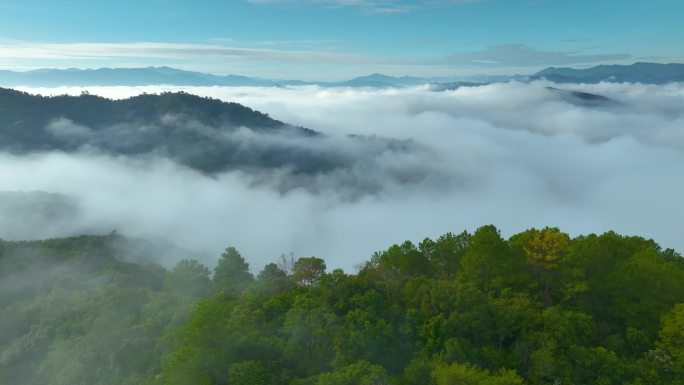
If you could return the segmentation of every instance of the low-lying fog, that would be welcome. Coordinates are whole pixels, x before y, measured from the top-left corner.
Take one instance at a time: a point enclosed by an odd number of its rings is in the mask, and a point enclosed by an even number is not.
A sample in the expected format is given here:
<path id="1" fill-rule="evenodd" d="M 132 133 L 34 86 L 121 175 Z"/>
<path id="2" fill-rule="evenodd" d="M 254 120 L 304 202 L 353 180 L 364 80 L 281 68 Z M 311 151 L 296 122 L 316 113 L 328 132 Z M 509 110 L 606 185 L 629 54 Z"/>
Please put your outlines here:
<path id="1" fill-rule="evenodd" d="M 354 143 L 344 136 L 348 134 L 376 135 L 380 137 L 413 140 L 417 151 L 380 153 L 349 168 L 321 174 L 307 181 L 316 188 L 276 189 L 292 176 L 282 169 L 257 176 L 243 170 L 208 176 L 161 158 L 143 159 L 108 156 L 92 152 L 19 155 L 0 153 L 0 191 L 41 191 L 64 194 L 69 208 L 49 215 L 26 215 L 37 205 L 18 197 L 20 207 L 5 207 L 0 222 L 0 238 L 37 238 L 87 233 L 105 233 L 114 229 L 126 235 L 167 239 L 184 248 L 204 252 L 210 265 L 229 244 L 237 247 L 256 270 L 284 253 L 325 258 L 329 266 L 348 269 L 394 242 L 474 229 L 483 224 L 496 224 L 505 236 L 532 227 L 557 226 L 573 234 L 608 231 L 652 237 L 662 245 L 684 251 L 681 229 L 684 222 L 684 84 L 657 86 L 627 84 L 561 85 L 538 82 L 497 84 L 439 92 L 424 87 L 401 89 L 293 88 L 155 87 L 87 87 L 88 92 L 112 98 L 175 90 L 237 102 L 269 114 L 276 119 L 329 134 L 322 146 L 346 148 L 346 154 L 354 154 Z M 47 95 L 80 94 L 83 88 L 22 88 L 27 92 Z M 610 98 L 590 101 L 548 87 L 594 93 Z M 381 188 L 352 194 L 357 180 L 376 181 Z M 416 178 L 387 178 L 386 173 L 402 175 L 401 170 L 412 170 L 406 175 L 421 174 Z"/>

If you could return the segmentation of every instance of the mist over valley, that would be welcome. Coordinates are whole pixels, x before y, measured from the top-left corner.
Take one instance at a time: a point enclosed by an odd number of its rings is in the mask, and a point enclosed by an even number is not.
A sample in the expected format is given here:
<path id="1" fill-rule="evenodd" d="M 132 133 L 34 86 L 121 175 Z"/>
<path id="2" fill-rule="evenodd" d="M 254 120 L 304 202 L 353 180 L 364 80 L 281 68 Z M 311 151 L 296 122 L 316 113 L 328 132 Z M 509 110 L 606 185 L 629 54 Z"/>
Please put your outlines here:
<path id="1" fill-rule="evenodd" d="M 376 0 L 86 1 L 0 0 L 0 385 L 681 385 L 684 378 L 684 177 L 684 67 L 682 1 Z"/>
<path id="2" fill-rule="evenodd" d="M 683 161 L 682 110 L 683 88 L 676 83 L 663 86 L 620 83 L 560 85 L 540 81 L 531 83 L 502 83 L 436 92 L 421 86 L 402 89 L 297 87 L 286 88 L 202 87 L 102 87 L 20 88 L 29 95 L 3 89 L 4 105 L 34 103 L 37 114 L 16 109 L 2 115 L 5 126 L 1 170 L 5 191 L 41 191 L 69 195 L 75 215 L 42 222 L 53 236 L 120 231 L 126 234 L 171 240 L 183 247 L 215 257 L 226 245 L 238 245 L 256 267 L 273 261 L 283 254 L 325 256 L 330 265 L 348 270 L 388 243 L 496 222 L 505 233 L 523 228 L 559 225 L 572 233 L 609 230 L 647 235 L 678 249 L 682 247 L 675 224 L 682 213 L 677 202 L 683 188 L 675 173 Z M 4 225 L 1 236 L 7 239 L 40 239 L 42 234 Z M 22 222 L 10 213 L 5 223 Z M 263 236 L 270 237 L 267 243 L 255 241 Z M 31 136 L 19 135 L 31 127 Z"/>

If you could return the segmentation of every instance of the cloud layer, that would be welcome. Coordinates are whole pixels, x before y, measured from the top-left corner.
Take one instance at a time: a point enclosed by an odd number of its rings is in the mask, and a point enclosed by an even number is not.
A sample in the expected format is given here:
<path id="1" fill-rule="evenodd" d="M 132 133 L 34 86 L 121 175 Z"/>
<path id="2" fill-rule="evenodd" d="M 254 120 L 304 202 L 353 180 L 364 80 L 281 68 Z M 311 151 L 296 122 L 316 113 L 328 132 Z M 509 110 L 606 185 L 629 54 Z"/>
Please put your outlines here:
<path id="1" fill-rule="evenodd" d="M 548 88 L 551 84 L 540 82 L 531 84 L 507 83 L 437 92 L 424 88 L 397 89 L 249 88 L 184 88 L 189 92 L 242 103 L 286 122 L 319 130 L 331 135 L 319 151 L 340 151 L 363 160 L 302 182 L 311 188 L 278 189 L 292 175 L 281 171 L 256 175 L 247 171 L 235 171 L 210 177 L 180 166 L 164 158 L 144 159 L 105 156 L 96 153 L 72 155 L 51 152 L 26 156 L 0 154 L 0 190 L 15 191 L 41 190 L 71 196 L 78 205 L 78 214 L 71 227 L 60 224 L 58 233 L 117 230 L 132 235 L 171 239 L 182 247 L 202 251 L 214 259 L 223 247 L 235 244 L 257 268 L 292 250 L 297 256 L 315 255 L 327 258 L 329 266 L 350 268 L 391 243 L 467 229 L 494 222 L 506 235 L 534 226 L 558 226 L 575 234 L 610 230 L 652 237 L 664 246 L 684 250 L 680 234 L 684 212 L 684 181 L 678 176 L 684 162 L 684 84 L 657 86 L 623 84 L 563 85 L 565 89 L 596 93 L 610 98 L 610 102 L 586 105 Z M 346 134 L 363 134 L 411 141 L 411 150 L 363 159 L 369 149 L 350 141 Z M 111 97 L 125 97 L 144 92 L 175 90 L 171 87 L 89 88 L 89 92 Z M 348 198 L 360 176 L 377 187 Z M 42 94 L 81 93 L 81 88 L 29 89 Z M 66 129 L 56 121 L 54 130 Z"/>

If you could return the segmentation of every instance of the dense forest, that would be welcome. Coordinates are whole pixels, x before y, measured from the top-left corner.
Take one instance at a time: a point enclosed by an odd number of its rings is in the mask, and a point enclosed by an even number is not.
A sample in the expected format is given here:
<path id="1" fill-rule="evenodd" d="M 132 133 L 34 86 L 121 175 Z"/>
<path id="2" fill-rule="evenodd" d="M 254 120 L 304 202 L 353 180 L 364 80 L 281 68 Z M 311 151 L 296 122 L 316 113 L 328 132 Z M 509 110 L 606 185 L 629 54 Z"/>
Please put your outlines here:
<path id="1" fill-rule="evenodd" d="M 237 171 L 249 173 L 256 179 L 265 173 L 288 174 L 288 178 L 277 186 L 282 191 L 303 187 L 314 189 L 309 182 L 321 175 L 339 173 L 352 185 L 362 185 L 364 190 L 377 190 L 377 181 L 359 180 L 350 169 L 362 169 L 365 176 L 370 163 L 378 162 L 388 156 L 421 153 L 425 150 L 410 140 L 400 140 L 373 136 L 351 135 L 335 139 L 314 130 L 284 123 L 243 105 L 194 95 L 183 92 L 140 95 L 126 99 L 114 100 L 85 93 L 78 96 L 65 95 L 46 97 L 0 87 L 0 151 L 16 155 L 56 152 L 60 153 L 122 157 L 145 160 L 162 159 L 213 176 L 222 172 Z M 419 174 L 407 166 L 386 173 L 397 182 L 415 181 Z M 272 178 L 265 177 L 265 183 L 273 183 Z"/>
<path id="2" fill-rule="evenodd" d="M 228 103 L 215 99 L 200 97 L 183 92 L 141 95 L 126 99 L 113 100 L 85 93 L 79 96 L 64 95 L 49 97 L 34 95 L 14 90 L 0 88 L 0 150 L 17 154 L 52 151 L 74 152 L 81 151 L 97 152 L 114 155 L 166 157 L 191 168 L 209 173 L 213 173 L 238 168 L 258 167 L 269 168 L 286 165 L 307 170 L 320 158 L 310 152 L 294 150 L 287 140 L 294 138 L 305 142 L 315 140 L 319 135 L 316 131 L 286 124 L 260 112 L 236 103 Z M 263 135 L 272 139 L 269 144 L 253 143 Z M 329 166 L 322 158 L 320 168 Z"/>
<path id="3" fill-rule="evenodd" d="M 672 249 L 663 249 L 652 240 L 612 233 L 571 237 L 555 228 L 531 229 L 504 239 L 491 224 L 472 233 L 448 234 L 416 244 L 408 241 L 376 253 L 353 274 L 327 269 L 323 258 L 277 258 L 254 276 L 245 258 L 229 246 L 211 269 L 190 256 L 168 270 L 153 262 L 165 259 L 162 251 L 116 234 L 27 242 L 0 241 L 0 382 L 4 385 L 44 384 L 51 385 L 244 385 L 277 384 L 316 385 L 411 385 L 630 384 L 680 384 L 684 374 L 684 259 Z"/>

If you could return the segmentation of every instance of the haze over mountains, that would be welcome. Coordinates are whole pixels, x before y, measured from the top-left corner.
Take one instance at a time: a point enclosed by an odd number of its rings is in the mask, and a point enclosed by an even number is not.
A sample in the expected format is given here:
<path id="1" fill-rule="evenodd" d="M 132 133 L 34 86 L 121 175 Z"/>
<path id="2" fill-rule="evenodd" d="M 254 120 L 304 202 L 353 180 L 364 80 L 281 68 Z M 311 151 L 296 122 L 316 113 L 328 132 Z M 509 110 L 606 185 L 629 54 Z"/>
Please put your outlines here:
<path id="1" fill-rule="evenodd" d="M 631 65 L 602 65 L 584 69 L 564 68 L 551 67 L 530 75 L 471 76 L 456 78 L 439 77 L 425 78 L 407 76 L 397 77 L 377 73 L 337 82 L 323 81 L 277 80 L 234 75 L 223 76 L 164 67 L 128 68 L 72 69 L 41 69 L 24 72 L 0 71 L 0 86 L 10 87 L 23 86 L 48 87 L 65 86 L 133 86 L 155 85 L 200 86 L 240 86 L 263 87 L 315 85 L 326 87 L 402 87 L 432 84 L 437 90 L 454 88 L 463 85 L 479 84 L 515 80 L 524 82 L 543 79 L 558 83 L 581 83 L 624 82 L 650 84 L 659 84 L 684 81 L 684 64 L 664 64 L 639 62 Z"/>
<path id="2" fill-rule="evenodd" d="M 479 77 L 452 81 L 442 78 L 394 77 L 376 73 L 340 82 L 281 81 L 234 76 L 219 76 L 164 67 L 76 70 L 0 71 L 0 85 L 13 84 L 22 91 L 0 88 L 0 179 L 7 181 L 0 204 L 17 208 L 0 223 L 0 239 L 44 238 L 127 228 L 131 235 L 175 240 L 183 247 L 212 254 L 225 245 L 226 230 L 239 240 L 254 238 L 255 230 L 281 234 L 271 245 L 247 245 L 260 263 L 282 252 L 328 255 L 341 266 L 351 267 L 344 257 L 351 250 L 366 250 L 428 228 L 441 233 L 446 226 L 468 227 L 472 223 L 495 222 L 513 229 L 547 224 L 551 212 L 555 223 L 579 231 L 613 229 L 648 234 L 641 221 L 614 220 L 613 195 L 625 194 L 623 184 L 644 185 L 659 172 L 624 171 L 638 153 L 658 163 L 684 146 L 679 129 L 682 119 L 680 85 L 661 87 L 661 82 L 681 80 L 684 65 L 638 63 L 628 66 L 599 66 L 587 69 L 549 68 L 533 75 Z M 652 202 L 669 202 L 682 186 L 674 182 L 656 198 L 651 190 L 637 194 L 640 200 L 652 195 Z M 607 225 L 571 214 L 579 207 L 588 212 L 603 212 Z M 386 218 L 396 218 L 383 234 L 365 235 L 369 220 L 378 233 Z M 503 191 L 526 191 L 534 186 L 528 196 L 516 198 L 512 206 Z M 575 186 L 602 183 L 599 197 Z M 664 218 L 678 213 L 654 207 L 650 217 Z M 337 237 L 351 227 L 363 232 L 350 235 L 353 245 Z M 656 232 L 672 242 L 671 231 L 661 228 Z M 592 162 L 577 165 L 576 152 Z M 28 226 L 11 226 L 19 217 L 27 220 Z M 204 225 L 215 228 L 208 234 L 195 231 Z M 677 155 L 666 163 L 681 164 Z M 605 172 L 619 176 L 610 181 Z M 106 189 L 110 178 L 118 182 Z M 447 205 L 452 214 L 443 216 Z"/>
<path id="3" fill-rule="evenodd" d="M 3 385 L 126 384 L 175 385 L 199 384 L 358 385 L 365 371 L 378 374 L 371 383 L 392 384 L 382 364 L 413 385 L 452 385 L 461 380 L 429 381 L 430 366 L 442 359 L 440 353 L 425 358 L 422 345 L 449 353 L 465 340 L 467 349 L 460 357 L 519 357 L 518 341 L 531 345 L 541 364 L 563 362 L 566 368 L 600 367 L 603 381 L 677 385 L 678 373 L 665 372 L 666 382 L 650 380 L 651 366 L 642 366 L 644 352 L 659 343 L 661 330 L 682 330 L 657 324 L 684 295 L 682 259 L 681 229 L 683 184 L 677 173 L 683 167 L 684 83 L 665 86 L 621 83 L 559 85 L 541 81 L 497 83 L 436 92 L 426 87 L 387 88 L 263 87 L 104 87 L 35 89 L 28 93 L 0 89 L 0 131 L 6 148 L 0 150 L 0 182 L 9 193 L 0 194 L 0 347 L 0 381 Z M 479 227 L 475 231 L 433 236 L 472 223 L 498 222 L 503 229 L 560 224 L 574 232 L 617 230 L 662 239 L 663 249 L 655 241 L 610 233 L 569 237 L 556 229 L 532 230 L 504 238 L 494 226 Z M 451 366 L 484 383 L 545 385 L 533 368 L 496 372 L 465 363 Z M 546 282 L 529 267 L 539 241 L 566 249 L 549 275 L 569 289 L 546 291 Z M 271 263 L 284 254 L 303 258 L 296 260 L 315 278 L 288 272 Z M 601 384 L 589 370 L 568 370 L 568 383 Z M 375 363 L 338 367 L 331 363 L 339 347 L 351 363 L 358 355 Z M 312 330 L 318 333 L 318 350 L 303 360 Z M 25 241 L 91 233 L 108 235 Z M 247 262 L 232 248 L 221 254 L 227 245 L 237 245 Z M 35 93 L 74 94 L 47 98 Z M 559 348 L 545 349 L 557 337 Z M 389 247 L 382 243 L 414 240 Z M 261 374 L 256 383 L 244 375 Z M 336 381 L 341 372 L 350 381 Z M 293 371 L 301 363 L 312 367 Z M 203 373 L 217 373 L 212 381 Z"/>
<path id="4" fill-rule="evenodd" d="M 617 83 L 559 85 L 541 81 L 496 83 L 434 93 L 429 87 L 381 88 L 267 87 L 183 87 L 173 86 L 22 88 L 26 93 L 3 89 L 1 106 L 27 105 L 2 111 L 0 169 L 3 192 L 43 191 L 64 196 L 68 221 L 54 221 L 53 211 L 44 210 L 31 217 L 46 231 L 25 231 L 11 224 L 27 217 L 26 210 L 11 211 L 0 230 L 0 239 L 31 239 L 117 230 L 128 235 L 172 240 L 184 248 L 214 256 L 229 243 L 241 248 L 259 268 L 282 253 L 326 256 L 332 265 L 347 269 L 388 242 L 410 239 L 416 234 L 439 234 L 450 228 L 470 228 L 471 224 L 496 223 L 505 231 L 555 223 L 577 233 L 613 229 L 621 232 L 645 234 L 680 249 L 682 244 L 676 223 L 684 214 L 679 203 L 684 187 L 675 171 L 684 165 L 682 128 L 682 84 L 664 86 Z M 35 202 L 36 207 L 47 207 L 58 200 L 56 195 L 14 195 L 4 197 L 12 206 L 28 207 L 20 202 Z M 251 242 L 267 233 L 270 242 Z"/>
<path id="5" fill-rule="evenodd" d="M 684 373 L 684 99 L 683 0 L 618 1 L 506 0 L 144 0 L 98 1 L 0 0 L 0 385 L 683 385 Z"/>
<path id="6" fill-rule="evenodd" d="M 212 174 L 237 170 L 256 176 L 276 172 L 290 175 L 274 185 L 280 192 L 299 187 L 316 188 L 308 181 L 320 174 L 345 173 L 344 181 L 354 196 L 379 189 L 382 183 L 350 170 L 372 164 L 378 159 L 421 150 L 413 142 L 369 136 L 351 135 L 342 138 L 334 138 L 304 127 L 290 125 L 274 119 L 263 113 L 236 103 L 230 103 L 182 92 L 139 95 L 119 100 L 113 100 L 86 93 L 76 96 L 43 97 L 0 87 L 0 151 L 19 155 L 40 152 L 91 153 L 133 157 L 167 159 L 185 167 L 205 173 Z M 413 181 L 423 179 L 412 167 L 390 172 L 390 177 L 402 181 Z M 271 179 L 264 175 L 264 183 Z"/>
<path id="7" fill-rule="evenodd" d="M 558 83 L 594 83 L 607 82 L 624 83 L 661 84 L 684 81 L 684 64 L 663 64 L 638 62 L 629 66 L 617 65 L 602 65 L 586 69 L 560 68 L 551 67 L 541 71 L 532 76 L 531 79 L 546 79 Z"/>
<path id="8" fill-rule="evenodd" d="M 118 68 L 80 69 L 42 69 L 24 72 L 6 71 L 0 71 L 0 84 L 7 87 L 22 86 L 43 86 L 47 87 L 68 85 L 79 86 L 135 86 L 159 84 L 185 86 L 248 86 L 259 87 L 313 85 L 314 84 L 329 87 L 347 86 L 352 87 L 388 87 L 420 85 L 432 80 L 414 77 L 396 77 L 379 74 L 358 77 L 350 80 L 337 82 L 309 82 L 298 80 L 273 80 L 234 75 L 221 76 L 204 73 L 181 70 L 167 67 L 148 67 L 146 68 Z"/>
<path id="9" fill-rule="evenodd" d="M 44 98 L 6 89 L 0 89 L 0 133 L 2 150 L 19 153 L 60 150 L 70 152 L 86 148 L 121 155 L 164 154 L 184 165 L 206 172 L 218 172 L 233 167 L 268 166 L 273 167 L 291 165 L 297 168 L 326 167 L 325 163 L 302 159 L 306 155 L 277 149 L 278 143 L 263 152 L 251 147 L 247 150 L 242 148 L 248 140 L 240 140 L 239 135 L 267 135 L 305 140 L 318 134 L 311 130 L 287 125 L 264 114 L 238 104 L 203 98 L 184 93 L 153 95 L 141 95 L 130 99 L 115 101 L 92 95 L 84 94 L 78 97 L 61 96 Z"/>

